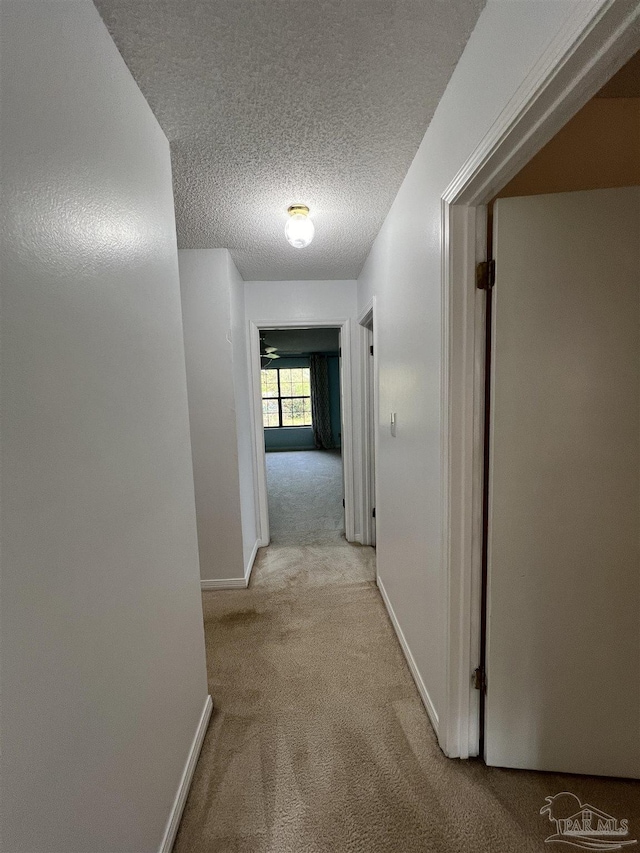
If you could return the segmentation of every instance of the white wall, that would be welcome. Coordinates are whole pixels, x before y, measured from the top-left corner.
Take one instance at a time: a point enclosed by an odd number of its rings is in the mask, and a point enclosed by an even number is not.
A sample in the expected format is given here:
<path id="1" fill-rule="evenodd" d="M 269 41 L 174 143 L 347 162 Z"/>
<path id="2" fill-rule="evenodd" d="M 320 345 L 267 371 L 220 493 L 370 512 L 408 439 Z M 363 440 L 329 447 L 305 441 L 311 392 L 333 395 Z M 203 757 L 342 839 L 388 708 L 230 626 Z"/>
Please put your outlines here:
<path id="1" fill-rule="evenodd" d="M 0 772 L 4 852 L 13 853 L 154 853 L 158 850 L 207 694 L 193 488 L 169 146 L 90 0 L 5 0 L 2 5 L 2 162 L 5 211 L 2 254 L 2 763 Z"/>
<path id="2" fill-rule="evenodd" d="M 255 500 L 253 490 L 253 458 L 250 423 L 248 417 L 249 398 L 243 308 L 242 281 L 226 249 L 180 250 L 179 257 L 188 388 L 201 576 L 203 580 L 244 578 L 248 560 L 256 541 Z M 239 420 L 235 415 L 239 404 Z"/>
<path id="3" fill-rule="evenodd" d="M 245 314 L 247 322 L 271 324 L 298 321 L 303 325 L 305 321 L 350 320 L 351 348 L 352 427 L 353 445 L 355 538 L 360 538 L 361 498 L 358 486 L 362 479 L 361 437 L 361 383 L 359 335 L 360 331 L 357 321 L 357 283 L 353 280 L 332 280 L 322 281 L 305 280 L 301 281 L 245 281 Z"/>
<path id="4" fill-rule="evenodd" d="M 306 281 L 245 281 L 245 307 L 247 319 L 255 321 L 277 322 L 294 321 L 355 318 L 357 311 L 357 289 L 356 282 L 351 280 L 340 280 L 318 281 L 304 280 Z"/>
<path id="5" fill-rule="evenodd" d="M 489 129 L 577 2 L 528 0 L 489 0 L 467 45 L 421 145 L 366 262 L 358 282 L 358 299 L 361 310 L 376 295 L 377 357 L 380 377 L 376 509 L 378 571 L 437 714 L 443 712 L 445 695 L 445 642 L 446 578 L 443 571 L 441 531 L 440 387 L 441 373 L 441 282 L 440 221 L 442 192 Z M 389 418 L 392 411 L 397 412 L 397 437 L 390 435 Z"/>
<path id="6" fill-rule="evenodd" d="M 245 310 L 244 283 L 229 253 L 228 257 L 231 315 L 231 334 L 233 357 L 233 376 L 238 454 L 238 465 L 244 563 L 246 572 L 249 567 L 256 546 L 258 524 L 255 467 L 254 434 L 251 419 L 251 390 L 248 366 L 248 337 Z"/>

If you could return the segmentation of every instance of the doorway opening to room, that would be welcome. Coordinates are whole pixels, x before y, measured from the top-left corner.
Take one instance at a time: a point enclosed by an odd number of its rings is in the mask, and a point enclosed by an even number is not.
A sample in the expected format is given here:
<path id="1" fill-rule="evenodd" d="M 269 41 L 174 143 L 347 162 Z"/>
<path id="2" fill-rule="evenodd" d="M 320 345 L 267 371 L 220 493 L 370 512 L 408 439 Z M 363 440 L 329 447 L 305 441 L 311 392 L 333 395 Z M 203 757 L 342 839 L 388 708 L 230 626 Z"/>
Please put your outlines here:
<path id="1" fill-rule="evenodd" d="M 632 25 L 624 18 L 614 47 L 603 24 L 601 54 L 578 46 L 562 80 L 542 82 L 535 98 L 526 103 L 512 143 L 501 151 L 497 136 L 485 142 L 485 162 L 472 157 L 443 195 L 445 330 L 445 495 L 448 511 L 444 535 L 449 548 L 451 716 L 446 734 L 448 754 L 483 756 L 488 765 L 608 776 L 639 776 L 640 764 L 637 694 L 640 677 L 635 611 L 625 603 L 639 600 L 637 522 L 640 483 L 637 479 L 640 327 L 637 322 L 640 218 L 640 65 L 630 51 Z M 525 153 L 535 121 L 537 134 L 546 123 L 546 145 Z M 583 682 L 576 670 L 576 659 L 592 661 L 588 682 Z M 541 114 L 545 101 L 559 88 L 557 111 Z M 592 696 L 587 688 L 594 681 L 607 681 L 608 691 Z M 592 100 L 584 102 L 584 67 L 589 68 Z M 609 613 L 616 613 L 616 632 L 608 630 Z"/>
<path id="2" fill-rule="evenodd" d="M 255 479 L 260 546 L 269 545 L 272 540 L 272 522 L 276 523 L 275 538 L 280 543 L 283 537 L 300 542 L 302 537 L 312 540 L 318 533 L 356 543 L 351 358 L 351 320 L 304 320 L 265 323 L 250 321 L 250 363 L 255 459 Z M 273 474 L 268 481 L 268 467 Z"/>
<path id="3" fill-rule="evenodd" d="M 496 196 L 489 205 L 488 252 L 495 269 L 495 283 L 486 293 L 487 344 L 484 519 L 482 646 L 487 685 L 480 695 L 481 755 L 492 765 L 614 776 L 640 776 L 640 662 L 636 614 L 621 602 L 640 601 L 637 507 L 640 501 L 638 421 L 640 376 L 640 248 L 640 54 L 636 54 Z M 584 658 L 591 661 L 590 678 L 608 685 L 607 692 L 594 697 L 576 669 Z M 536 738 L 525 737 L 533 721 L 522 722 L 535 697 L 541 707 L 535 716 Z M 604 723 L 613 732 L 605 745 L 594 742 Z M 616 612 L 616 632 L 606 630 L 610 612 Z M 553 655 L 553 669 L 543 665 Z"/>
<path id="4" fill-rule="evenodd" d="M 261 402 L 266 468 L 267 497 L 271 541 L 275 544 L 312 544 L 319 539 L 341 537 L 344 533 L 344 477 L 342 461 L 342 434 L 340 356 L 340 330 L 336 328 L 286 328 L 260 331 Z"/>

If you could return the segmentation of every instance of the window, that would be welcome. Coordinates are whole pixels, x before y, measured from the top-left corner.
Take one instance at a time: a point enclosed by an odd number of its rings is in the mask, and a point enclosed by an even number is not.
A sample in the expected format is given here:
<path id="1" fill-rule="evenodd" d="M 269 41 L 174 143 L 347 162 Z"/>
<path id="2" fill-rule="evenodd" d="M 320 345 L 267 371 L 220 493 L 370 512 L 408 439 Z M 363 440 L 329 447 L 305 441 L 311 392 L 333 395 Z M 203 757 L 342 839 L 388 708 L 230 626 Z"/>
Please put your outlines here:
<path id="1" fill-rule="evenodd" d="M 264 427 L 271 428 L 312 426 L 310 387 L 310 368 L 268 368 L 261 371 L 263 418 Z"/>

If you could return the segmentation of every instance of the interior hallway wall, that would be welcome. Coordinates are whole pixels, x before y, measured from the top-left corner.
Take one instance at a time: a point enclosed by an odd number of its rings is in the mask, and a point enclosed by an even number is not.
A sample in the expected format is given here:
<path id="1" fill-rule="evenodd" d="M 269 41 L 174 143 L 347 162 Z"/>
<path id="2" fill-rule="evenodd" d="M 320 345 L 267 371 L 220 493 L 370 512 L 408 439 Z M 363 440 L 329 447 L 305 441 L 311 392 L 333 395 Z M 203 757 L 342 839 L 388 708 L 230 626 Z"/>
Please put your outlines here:
<path id="1" fill-rule="evenodd" d="M 251 389 L 248 370 L 249 363 L 247 326 L 245 316 L 244 282 L 228 252 L 227 261 L 229 273 L 232 347 L 235 412 L 235 422 L 238 452 L 238 464 L 243 550 L 244 576 L 249 574 L 258 546 L 258 527 L 255 464 L 254 436 L 251 417 Z"/>
<path id="2" fill-rule="evenodd" d="M 237 579 L 245 576 L 257 544 L 251 424 L 249 413 L 249 389 L 244 310 L 243 284 L 227 249 L 179 250 L 179 258 L 188 389 L 201 577 L 205 580 Z"/>
<path id="3" fill-rule="evenodd" d="M 361 430 L 360 353 L 357 318 L 358 314 L 357 282 L 353 280 L 306 281 L 245 281 L 245 309 L 247 322 L 274 324 L 295 321 L 328 321 L 350 320 L 351 348 L 351 379 L 353 411 L 352 431 L 353 435 L 354 487 L 362 481 Z M 358 489 L 354 488 L 355 503 L 355 537 L 360 537 L 359 523 L 361 509 Z"/>
<path id="4" fill-rule="evenodd" d="M 509 101 L 578 1 L 562 0 L 555 2 L 489 0 L 463 53 L 419 149 L 366 262 L 358 282 L 358 301 L 361 311 L 376 296 L 377 361 L 379 370 L 379 403 L 376 518 L 378 574 L 415 661 L 436 728 L 445 709 L 447 581 L 442 553 L 441 438 L 441 195 Z M 393 437 L 389 429 L 390 412 L 397 412 L 397 435 Z"/>
<path id="5" fill-rule="evenodd" d="M 1 757 L 2 851 L 13 853 L 158 853 L 207 695 L 204 644 L 169 145 L 90 0 L 5 0 L 1 7 L 3 244 L 2 249 L 2 445 Z"/>

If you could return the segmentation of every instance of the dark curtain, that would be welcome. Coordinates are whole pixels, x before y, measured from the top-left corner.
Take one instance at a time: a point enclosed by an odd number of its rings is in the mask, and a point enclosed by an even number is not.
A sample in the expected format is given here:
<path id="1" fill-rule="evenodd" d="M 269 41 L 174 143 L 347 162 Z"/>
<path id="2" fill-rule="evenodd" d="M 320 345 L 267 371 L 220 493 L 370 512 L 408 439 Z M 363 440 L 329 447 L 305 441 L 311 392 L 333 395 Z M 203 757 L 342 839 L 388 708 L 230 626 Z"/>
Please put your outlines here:
<path id="1" fill-rule="evenodd" d="M 333 445 L 331 425 L 328 371 L 328 362 L 327 357 L 321 354 L 312 354 L 310 358 L 310 369 L 311 403 L 315 446 L 319 449 L 330 449 Z"/>

